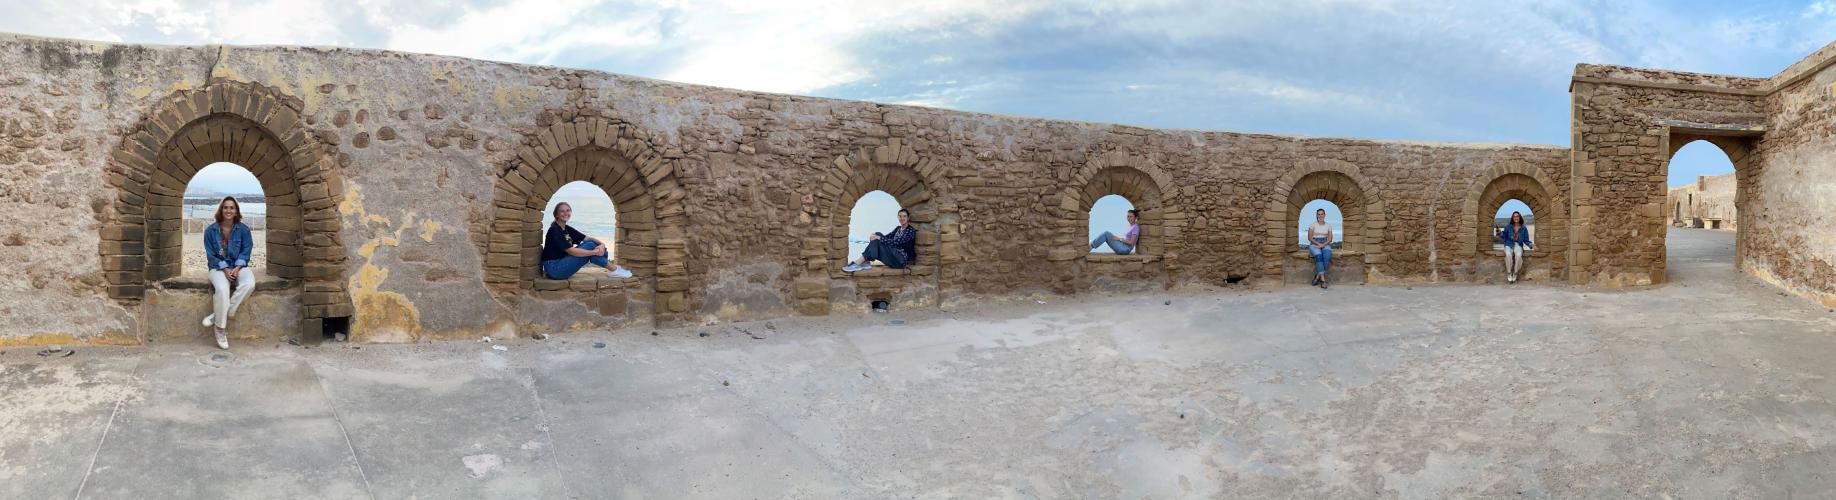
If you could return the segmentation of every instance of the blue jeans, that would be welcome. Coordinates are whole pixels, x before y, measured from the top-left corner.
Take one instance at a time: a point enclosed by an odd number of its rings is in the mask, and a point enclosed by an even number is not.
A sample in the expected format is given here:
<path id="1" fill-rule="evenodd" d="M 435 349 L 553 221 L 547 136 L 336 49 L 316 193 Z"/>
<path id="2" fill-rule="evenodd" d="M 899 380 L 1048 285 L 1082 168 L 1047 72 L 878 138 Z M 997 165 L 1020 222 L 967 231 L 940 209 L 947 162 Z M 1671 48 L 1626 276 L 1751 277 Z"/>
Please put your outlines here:
<path id="1" fill-rule="evenodd" d="M 1316 266 L 1316 273 L 1322 274 L 1326 273 L 1332 257 L 1332 250 L 1329 243 L 1324 237 L 1312 238 L 1315 243 L 1326 245 L 1317 248 L 1312 244 L 1307 245 L 1310 255 L 1314 258 Z"/>
<path id="2" fill-rule="evenodd" d="M 1118 255 L 1128 255 L 1133 251 L 1134 247 L 1123 241 L 1110 239 L 1114 236 L 1111 232 L 1105 231 L 1092 240 L 1090 248 L 1094 250 L 1106 243 L 1113 252 Z"/>
<path id="3" fill-rule="evenodd" d="M 562 280 L 567 279 L 576 273 L 587 264 L 590 263 L 607 268 L 611 267 L 608 257 L 603 255 L 587 257 L 569 255 L 564 257 L 542 262 L 542 271 L 549 279 Z M 586 241 L 576 247 L 588 251 L 598 248 L 598 243 L 591 241 Z"/>

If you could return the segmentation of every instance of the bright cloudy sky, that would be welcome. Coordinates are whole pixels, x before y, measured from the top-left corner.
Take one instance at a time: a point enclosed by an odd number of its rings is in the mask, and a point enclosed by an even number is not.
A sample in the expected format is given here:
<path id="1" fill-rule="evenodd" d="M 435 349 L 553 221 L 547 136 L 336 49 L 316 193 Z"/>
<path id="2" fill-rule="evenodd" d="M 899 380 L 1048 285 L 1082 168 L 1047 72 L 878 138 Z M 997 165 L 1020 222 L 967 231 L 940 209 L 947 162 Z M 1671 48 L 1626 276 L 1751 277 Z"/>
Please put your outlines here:
<path id="1" fill-rule="evenodd" d="M 1604 63 L 1766 77 L 1836 38 L 1836 2 L 1597 0 L 1053 0 L 353 0 L 320 3 L 265 0 L 0 0 L 0 31 L 101 40 L 162 43 L 305 44 L 380 48 L 582 68 L 739 88 L 999 113 L 1168 127 L 1400 139 L 1568 144 L 1568 79 L 1576 62 Z M 1729 168 L 1714 148 L 1692 148 L 1679 156 L 1671 172 L 1673 185 Z"/>

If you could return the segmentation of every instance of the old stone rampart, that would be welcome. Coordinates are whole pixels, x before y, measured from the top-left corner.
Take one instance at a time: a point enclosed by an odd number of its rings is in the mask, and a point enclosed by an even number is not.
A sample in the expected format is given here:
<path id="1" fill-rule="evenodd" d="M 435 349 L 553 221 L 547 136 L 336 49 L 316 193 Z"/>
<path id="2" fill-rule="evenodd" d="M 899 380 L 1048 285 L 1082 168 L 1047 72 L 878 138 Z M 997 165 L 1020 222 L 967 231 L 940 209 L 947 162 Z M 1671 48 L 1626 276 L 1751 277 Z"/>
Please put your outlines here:
<path id="1" fill-rule="evenodd" d="M 1695 76 L 1593 65 L 1576 70 L 1577 148 L 1388 141 L 1143 128 L 739 91 L 587 71 L 392 52 L 332 48 L 119 45 L 0 34 L 0 199 L 9 216 L 0 229 L 0 287 L 6 294 L 0 344 L 72 342 L 129 343 L 195 335 L 208 299 L 199 283 L 182 276 L 181 193 L 199 167 L 221 160 L 244 166 L 259 178 L 267 201 L 266 277 L 232 329 L 246 338 L 348 330 L 356 341 L 394 342 L 863 311 L 872 299 L 912 308 L 1017 295 L 1306 281 L 1308 264 L 1295 234 L 1301 204 L 1327 198 L 1345 211 L 1345 244 L 1334 272 L 1344 280 L 1379 283 L 1490 280 L 1498 268 L 1485 227 L 1498 206 L 1513 197 L 1530 204 L 1540 229 L 1530 278 L 1613 285 L 1661 282 L 1665 147 L 1679 137 L 1709 136 L 1738 148 L 1737 165 L 1801 156 L 1829 141 L 1814 133 L 1795 148 L 1770 149 L 1747 133 L 1781 125 L 1766 80 Z M 617 282 L 589 272 L 565 281 L 542 280 L 536 271 L 543 208 L 561 184 L 588 181 L 604 189 L 618 209 L 616 256 L 639 277 Z M 842 274 L 850 209 L 859 196 L 875 189 L 894 195 L 920 228 L 917 263 L 905 269 Z M 1092 203 L 1107 194 L 1120 194 L 1145 211 L 1139 255 L 1090 255 L 1083 232 Z M 1827 270 L 1828 254 L 1801 260 L 1769 254 L 1758 269 L 1802 294 L 1830 293 L 1829 285 L 1807 282 Z"/>

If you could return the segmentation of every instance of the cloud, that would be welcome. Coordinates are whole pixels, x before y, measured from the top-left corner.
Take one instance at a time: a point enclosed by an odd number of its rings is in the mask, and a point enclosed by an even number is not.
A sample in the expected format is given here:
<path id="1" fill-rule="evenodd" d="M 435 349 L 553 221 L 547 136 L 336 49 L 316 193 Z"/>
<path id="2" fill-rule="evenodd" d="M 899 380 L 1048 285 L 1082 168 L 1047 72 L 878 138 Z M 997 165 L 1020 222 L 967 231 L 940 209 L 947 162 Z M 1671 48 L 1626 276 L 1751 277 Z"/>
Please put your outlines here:
<path id="1" fill-rule="evenodd" d="M 1535 0 L 1482 2 L 1466 0 L 855 0 L 355 0 L 344 2 L 185 0 L 22 0 L 10 2 L 0 30 L 104 40 L 167 43 L 256 43 L 349 45 L 586 68 L 728 87 L 994 112 L 1160 126 L 1402 138 L 1566 143 L 1566 84 L 1574 64 L 1585 61 L 1766 77 L 1836 37 L 1836 1 L 1786 7 L 1705 0 Z"/>

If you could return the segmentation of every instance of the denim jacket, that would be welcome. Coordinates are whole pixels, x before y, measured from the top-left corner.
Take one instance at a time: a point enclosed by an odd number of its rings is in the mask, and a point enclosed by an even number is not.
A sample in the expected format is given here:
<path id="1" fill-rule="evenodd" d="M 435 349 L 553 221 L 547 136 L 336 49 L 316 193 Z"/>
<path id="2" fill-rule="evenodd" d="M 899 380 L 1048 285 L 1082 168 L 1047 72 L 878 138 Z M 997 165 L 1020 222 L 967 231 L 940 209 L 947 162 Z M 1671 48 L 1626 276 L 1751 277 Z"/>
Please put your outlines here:
<path id="1" fill-rule="evenodd" d="M 1507 224 L 1503 229 L 1502 236 L 1504 246 L 1509 247 L 1523 246 L 1527 247 L 1533 244 L 1530 238 L 1528 226 L 1522 226 L 1513 231 L 1512 226 Z"/>
<path id="2" fill-rule="evenodd" d="M 245 224 L 235 223 L 231 232 L 228 247 L 223 247 L 220 241 L 220 225 L 213 223 L 205 228 L 203 235 L 207 265 L 210 270 L 220 270 L 232 267 L 246 267 L 250 258 L 253 244 L 251 231 Z"/>

